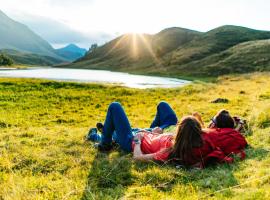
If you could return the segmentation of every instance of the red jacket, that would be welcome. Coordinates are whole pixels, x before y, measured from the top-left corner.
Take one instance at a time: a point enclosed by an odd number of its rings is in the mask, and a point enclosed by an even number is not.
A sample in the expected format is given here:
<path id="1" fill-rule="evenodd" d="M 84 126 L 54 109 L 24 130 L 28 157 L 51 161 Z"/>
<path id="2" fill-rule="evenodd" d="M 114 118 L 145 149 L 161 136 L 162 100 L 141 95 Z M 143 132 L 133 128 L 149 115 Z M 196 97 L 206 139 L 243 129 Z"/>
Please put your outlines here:
<path id="1" fill-rule="evenodd" d="M 233 129 L 229 128 L 216 128 L 214 129 L 207 129 L 203 131 L 202 136 L 204 143 L 203 147 L 193 149 L 193 157 L 188 160 L 189 165 L 194 165 L 199 167 L 203 167 L 211 163 L 217 162 L 220 163 L 232 163 L 234 159 L 233 160 L 232 154 L 240 154 L 241 159 L 244 159 L 246 154 L 245 155 L 244 149 L 247 145 L 245 138 L 237 131 Z"/>

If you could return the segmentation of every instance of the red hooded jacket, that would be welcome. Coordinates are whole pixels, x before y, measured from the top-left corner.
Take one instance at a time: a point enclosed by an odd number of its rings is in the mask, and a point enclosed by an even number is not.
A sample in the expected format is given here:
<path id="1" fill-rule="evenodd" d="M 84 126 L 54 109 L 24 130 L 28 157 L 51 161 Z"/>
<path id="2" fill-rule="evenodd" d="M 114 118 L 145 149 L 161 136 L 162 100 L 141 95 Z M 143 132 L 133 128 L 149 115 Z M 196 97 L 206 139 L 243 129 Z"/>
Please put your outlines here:
<path id="1" fill-rule="evenodd" d="M 193 149 L 193 156 L 188 162 L 189 164 L 194 165 L 200 167 L 204 167 L 209 164 L 214 162 L 221 163 L 232 163 L 234 160 L 232 155 L 236 154 L 240 155 L 240 159 L 244 159 L 246 155 L 244 150 L 247 145 L 247 142 L 240 132 L 230 128 L 213 128 L 211 129 L 207 129 L 203 130 L 202 136 L 204 143 L 203 147 Z"/>

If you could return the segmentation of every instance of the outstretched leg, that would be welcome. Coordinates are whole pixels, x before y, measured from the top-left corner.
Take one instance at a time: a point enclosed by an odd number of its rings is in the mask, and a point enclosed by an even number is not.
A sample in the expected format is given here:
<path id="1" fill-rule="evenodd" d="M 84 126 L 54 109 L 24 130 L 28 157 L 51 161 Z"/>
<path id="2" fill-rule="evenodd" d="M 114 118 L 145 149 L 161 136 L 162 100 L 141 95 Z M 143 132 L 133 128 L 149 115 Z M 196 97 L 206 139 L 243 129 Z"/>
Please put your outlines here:
<path id="1" fill-rule="evenodd" d="M 131 127 L 128 119 L 120 103 L 116 102 L 112 102 L 109 107 L 103 129 L 103 132 L 101 140 L 101 144 L 111 144 L 114 131 L 115 131 L 116 135 L 116 141 L 124 151 L 131 151 L 131 144 L 133 136 L 132 133 Z"/>
<path id="2" fill-rule="evenodd" d="M 177 121 L 177 117 L 175 113 L 168 103 L 164 101 L 163 101 L 159 103 L 157 107 L 157 112 L 155 117 L 150 127 L 150 128 L 159 127 L 163 129 L 171 125 L 176 125 Z"/>

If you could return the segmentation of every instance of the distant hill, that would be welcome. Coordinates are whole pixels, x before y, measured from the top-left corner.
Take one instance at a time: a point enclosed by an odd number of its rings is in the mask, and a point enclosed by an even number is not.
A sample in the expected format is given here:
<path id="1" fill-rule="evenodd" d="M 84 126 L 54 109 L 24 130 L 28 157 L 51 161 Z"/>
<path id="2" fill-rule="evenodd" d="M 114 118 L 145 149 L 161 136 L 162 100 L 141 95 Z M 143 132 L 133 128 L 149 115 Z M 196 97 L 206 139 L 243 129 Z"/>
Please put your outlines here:
<path id="1" fill-rule="evenodd" d="M 108 43 L 103 46 L 99 47 L 92 51 L 82 58 L 78 60 L 82 62 L 86 61 L 85 65 L 97 64 L 100 66 L 109 66 L 113 68 L 118 68 L 118 66 L 128 66 L 132 67 L 133 63 L 138 63 L 146 61 L 143 65 L 145 65 L 152 62 L 152 58 L 151 53 L 153 52 L 148 51 L 147 46 L 152 40 L 152 36 L 144 34 L 141 38 L 137 35 L 130 34 L 126 34 L 122 36 L 115 39 Z"/>
<path id="2" fill-rule="evenodd" d="M 15 50 L 6 49 L 2 49 L 1 51 L 0 49 L 0 54 L 2 54 L 6 55 L 12 59 L 15 63 L 20 64 L 30 65 L 47 66 L 51 66 L 63 62 L 63 60 L 60 60 L 54 57 L 52 57 L 44 55 L 30 53 L 26 52 L 22 52 Z"/>
<path id="3" fill-rule="evenodd" d="M 185 65 L 177 66 L 171 68 L 172 71 L 180 71 L 187 75 L 206 76 L 216 76 L 224 74 L 241 73 L 246 73 L 256 71 L 270 71 L 270 39 L 266 40 L 260 40 L 245 42 L 236 45 L 224 51 L 208 56 L 203 59 L 191 62 Z"/>
<path id="4" fill-rule="evenodd" d="M 11 49 L 19 51 L 37 54 L 53 57 L 60 61 L 64 61 L 65 59 L 55 53 L 55 51 L 51 45 L 46 41 L 32 31 L 26 26 L 13 20 L 6 15 L 0 10 L 0 49 Z"/>
<path id="5" fill-rule="evenodd" d="M 269 70 L 268 55 L 266 49 L 269 49 L 270 32 L 257 30 L 238 26 L 226 25 L 228 26 L 222 26 L 204 33 L 181 28 L 172 28 L 166 29 L 154 35 L 132 35 L 130 34 L 121 36 L 87 54 L 83 57 L 75 62 L 64 67 L 104 69 L 138 73 L 163 75 L 178 76 L 214 76 L 231 73 L 242 73 L 260 70 Z"/>
<path id="6" fill-rule="evenodd" d="M 173 28 L 169 28 L 162 31 L 154 35 L 153 36 L 152 47 L 157 56 L 160 57 L 176 49 L 181 46 L 182 46 L 199 37 L 202 33 L 200 32 L 182 28 L 174 27 Z"/>
<path id="7" fill-rule="evenodd" d="M 86 49 L 82 48 L 79 47 L 74 44 L 70 44 L 63 48 L 57 49 L 56 48 L 56 53 L 60 56 L 65 58 L 70 61 L 73 61 L 78 59 L 84 56 L 87 51 Z"/>
<path id="8" fill-rule="evenodd" d="M 179 28 L 170 28 L 166 29 L 155 35 L 143 34 L 125 34 L 90 52 L 85 56 L 77 61 L 75 65 L 80 65 L 80 67 L 89 66 L 98 66 L 98 68 L 110 67 L 112 69 L 133 68 L 133 67 L 137 68 L 139 66 L 146 67 L 157 64 L 161 64 L 162 60 L 162 56 L 176 49 L 176 48 L 189 42 L 201 34 L 200 32 Z"/>
<path id="9" fill-rule="evenodd" d="M 165 60 L 165 64 L 170 65 L 181 65 L 187 63 L 191 61 L 198 60 L 215 53 L 218 53 L 231 47 L 242 42 L 255 40 L 266 39 L 270 38 L 270 31 L 260 31 L 238 26 L 222 26 L 205 33 L 191 42 L 184 46 L 179 48 L 175 51 L 168 55 Z"/>

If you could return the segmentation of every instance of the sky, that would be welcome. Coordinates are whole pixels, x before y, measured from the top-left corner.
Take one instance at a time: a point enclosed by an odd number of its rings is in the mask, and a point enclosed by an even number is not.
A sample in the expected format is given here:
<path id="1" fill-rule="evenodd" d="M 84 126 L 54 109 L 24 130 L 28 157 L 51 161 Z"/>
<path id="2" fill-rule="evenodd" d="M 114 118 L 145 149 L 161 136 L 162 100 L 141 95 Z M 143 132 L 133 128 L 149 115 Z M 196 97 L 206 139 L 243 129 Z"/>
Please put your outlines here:
<path id="1" fill-rule="evenodd" d="M 266 0 L 0 0 L 0 9 L 13 19 L 25 24 L 48 41 L 55 47 L 60 47 L 70 43 L 74 43 L 86 48 L 88 48 L 94 43 L 101 45 L 122 34 L 134 32 L 139 33 L 148 33 L 153 34 L 158 32 L 165 28 L 172 27 L 181 27 L 205 32 L 222 25 L 238 25 L 261 30 L 270 30 L 270 1 Z"/>

